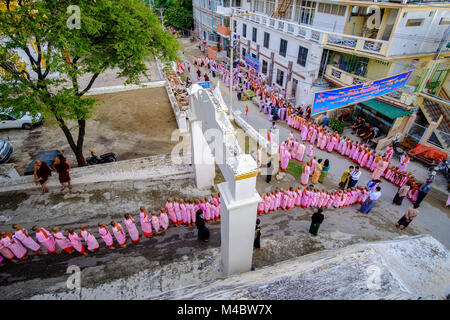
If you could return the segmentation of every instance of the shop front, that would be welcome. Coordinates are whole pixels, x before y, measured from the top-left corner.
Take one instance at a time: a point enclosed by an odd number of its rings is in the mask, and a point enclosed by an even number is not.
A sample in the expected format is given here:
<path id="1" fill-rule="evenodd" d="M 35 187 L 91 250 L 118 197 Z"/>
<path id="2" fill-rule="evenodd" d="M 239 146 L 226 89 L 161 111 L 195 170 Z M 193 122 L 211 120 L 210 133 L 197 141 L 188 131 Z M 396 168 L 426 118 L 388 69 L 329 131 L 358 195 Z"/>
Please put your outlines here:
<path id="1" fill-rule="evenodd" d="M 355 121 L 360 116 L 373 127 L 376 132 L 376 137 L 385 136 L 390 136 L 391 130 L 404 126 L 408 120 L 403 117 L 409 117 L 412 112 L 384 102 L 376 99 L 371 99 L 357 104 L 354 115 Z"/>

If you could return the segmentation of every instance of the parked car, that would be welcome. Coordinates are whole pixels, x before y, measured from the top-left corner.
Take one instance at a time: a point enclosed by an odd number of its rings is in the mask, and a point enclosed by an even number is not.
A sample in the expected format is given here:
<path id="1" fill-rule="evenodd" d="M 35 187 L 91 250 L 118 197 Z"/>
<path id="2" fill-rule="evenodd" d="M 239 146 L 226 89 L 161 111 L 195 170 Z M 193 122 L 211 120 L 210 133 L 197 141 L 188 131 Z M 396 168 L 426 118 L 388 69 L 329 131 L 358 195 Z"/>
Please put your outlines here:
<path id="1" fill-rule="evenodd" d="M 29 164 L 26 169 L 24 173 L 24 175 L 33 175 L 34 173 L 34 169 L 36 159 L 37 160 L 43 161 L 47 163 L 49 167 L 53 167 L 52 166 L 56 157 L 60 152 L 61 151 L 54 149 L 50 149 L 52 150 L 41 151 Z"/>
<path id="2" fill-rule="evenodd" d="M 20 128 L 30 130 L 36 125 L 42 124 L 43 118 L 41 114 L 37 112 L 36 116 L 32 116 L 29 112 L 15 112 L 10 108 L 0 110 L 0 129 L 7 129 Z"/>
<path id="3" fill-rule="evenodd" d="M 13 148 L 9 142 L 10 141 L 0 139 L 0 163 L 7 163 L 10 159 L 12 155 L 13 151 Z"/>

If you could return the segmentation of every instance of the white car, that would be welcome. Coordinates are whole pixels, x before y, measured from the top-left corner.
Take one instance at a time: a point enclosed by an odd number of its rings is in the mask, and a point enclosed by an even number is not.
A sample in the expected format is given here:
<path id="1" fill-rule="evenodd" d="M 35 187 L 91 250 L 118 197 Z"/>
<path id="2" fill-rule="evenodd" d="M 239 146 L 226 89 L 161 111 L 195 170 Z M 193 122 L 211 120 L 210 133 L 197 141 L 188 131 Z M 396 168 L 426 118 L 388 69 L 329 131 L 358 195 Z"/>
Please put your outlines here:
<path id="1" fill-rule="evenodd" d="M 34 126 L 43 122 L 43 116 L 39 113 L 34 117 L 28 112 L 14 112 L 11 110 L 0 110 L 0 129 L 6 129 L 21 128 L 29 130 Z"/>

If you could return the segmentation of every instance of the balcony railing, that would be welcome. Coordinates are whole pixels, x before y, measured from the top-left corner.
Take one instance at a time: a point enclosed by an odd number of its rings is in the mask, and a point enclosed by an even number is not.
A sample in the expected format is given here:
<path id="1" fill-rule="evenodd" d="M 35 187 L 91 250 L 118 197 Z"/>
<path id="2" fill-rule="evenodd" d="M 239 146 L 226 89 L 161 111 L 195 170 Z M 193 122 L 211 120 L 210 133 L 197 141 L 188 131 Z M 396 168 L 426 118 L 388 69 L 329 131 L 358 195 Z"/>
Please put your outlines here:
<path id="1" fill-rule="evenodd" d="M 321 44 L 363 53 L 387 56 L 388 41 L 379 40 L 360 37 L 325 31 L 302 24 L 274 18 L 258 13 L 251 13 L 251 15 L 239 17 L 242 19 L 259 23 L 280 32 L 287 33 L 306 40 L 310 40 Z M 233 14 L 237 14 L 250 13 L 238 8 L 230 8 Z"/>

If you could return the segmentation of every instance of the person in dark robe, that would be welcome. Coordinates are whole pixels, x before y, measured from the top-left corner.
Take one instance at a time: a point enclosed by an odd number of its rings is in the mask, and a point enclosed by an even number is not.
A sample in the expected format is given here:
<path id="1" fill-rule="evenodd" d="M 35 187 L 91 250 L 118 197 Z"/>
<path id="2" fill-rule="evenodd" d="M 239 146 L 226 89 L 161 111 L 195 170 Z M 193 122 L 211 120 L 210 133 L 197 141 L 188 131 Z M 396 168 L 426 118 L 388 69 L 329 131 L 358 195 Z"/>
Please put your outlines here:
<path id="1" fill-rule="evenodd" d="M 272 160 L 271 158 L 267 164 L 267 168 L 266 183 L 270 183 L 272 176 L 273 169 L 272 166 Z"/>
<path id="2" fill-rule="evenodd" d="M 311 218 L 311 223 L 310 227 L 309 232 L 315 236 L 316 236 L 320 227 L 320 226 L 324 219 L 324 215 L 322 214 L 323 210 L 322 208 L 319 208 L 318 211 L 313 214 Z"/>
<path id="3" fill-rule="evenodd" d="M 354 134 L 360 130 L 363 126 L 364 122 L 362 118 L 360 117 L 359 116 L 355 123 L 351 126 L 352 132 Z"/>
<path id="4" fill-rule="evenodd" d="M 41 184 L 42 190 L 42 195 L 50 191 L 46 188 L 45 184 L 48 180 L 48 178 L 51 174 L 52 170 L 48 165 L 46 162 L 42 162 L 38 160 L 36 160 L 34 168 L 34 177 L 35 183 L 37 186 L 38 182 Z"/>
<path id="5" fill-rule="evenodd" d="M 260 219 L 257 219 L 256 222 L 255 232 L 254 247 L 255 249 L 259 249 L 262 250 L 262 248 L 260 246 L 261 228 L 260 223 Z"/>
<path id="6" fill-rule="evenodd" d="M 205 73 L 204 75 L 204 79 L 205 81 L 209 81 L 210 80 L 208 75 Z"/>
<path id="7" fill-rule="evenodd" d="M 361 137 L 362 138 L 362 142 L 365 143 L 371 142 L 371 139 L 374 138 L 375 134 L 374 130 L 370 127 L 370 124 L 366 124 L 369 126 L 368 132 Z"/>
<path id="8" fill-rule="evenodd" d="M 405 185 L 399 189 L 395 196 L 393 200 L 393 204 L 400 205 L 401 205 L 403 200 L 408 193 L 411 187 L 410 183 L 408 181 Z"/>
<path id="9" fill-rule="evenodd" d="M 73 189 L 72 188 L 70 182 L 71 180 L 69 171 L 71 167 L 67 160 L 62 153 L 59 153 L 55 159 L 52 168 L 55 171 L 59 174 L 59 180 L 61 184 L 61 191 L 63 191 L 66 187 L 65 188 L 65 183 L 69 184 L 68 185 L 69 190 Z"/>
<path id="10" fill-rule="evenodd" d="M 198 231 L 198 239 L 204 242 L 208 242 L 209 240 L 210 234 L 209 230 L 206 226 L 205 220 L 202 218 L 203 210 L 199 209 L 196 213 L 196 224 Z"/>
<path id="11" fill-rule="evenodd" d="M 306 109 L 306 113 L 305 117 L 308 121 L 310 119 L 311 113 L 311 107 L 309 104 Z"/>

